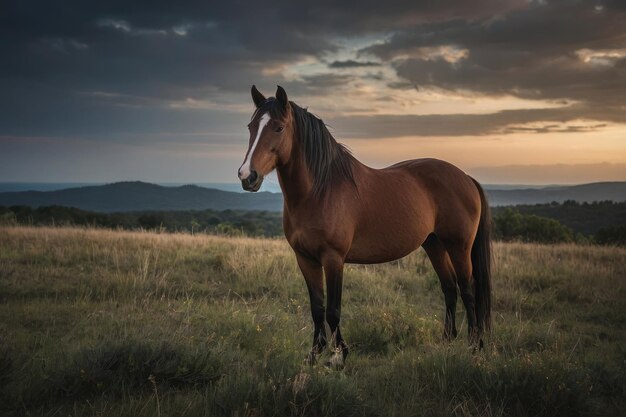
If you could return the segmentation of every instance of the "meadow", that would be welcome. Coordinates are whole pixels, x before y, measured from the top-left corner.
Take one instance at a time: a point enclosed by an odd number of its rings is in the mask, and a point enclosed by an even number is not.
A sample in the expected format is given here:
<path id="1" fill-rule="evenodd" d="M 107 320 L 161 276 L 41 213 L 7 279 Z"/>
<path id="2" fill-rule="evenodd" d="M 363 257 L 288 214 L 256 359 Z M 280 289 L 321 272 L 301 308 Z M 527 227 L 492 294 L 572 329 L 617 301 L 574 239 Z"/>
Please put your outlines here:
<path id="1" fill-rule="evenodd" d="M 312 328 L 305 284 L 285 239 L 244 238 L 80 228 L 2 227 L 0 231 L 0 414 L 10 416 L 372 416 L 619 416 L 626 405 L 626 248 L 562 244 L 494 243 L 494 328 L 484 352 L 476 353 L 468 347 L 462 304 L 458 305 L 459 338 L 451 343 L 442 342 L 443 297 L 435 273 L 422 250 L 393 263 L 345 267 L 342 330 L 352 350 L 343 371 L 330 370 L 322 364 L 311 367 L 302 364 L 311 342 Z"/>

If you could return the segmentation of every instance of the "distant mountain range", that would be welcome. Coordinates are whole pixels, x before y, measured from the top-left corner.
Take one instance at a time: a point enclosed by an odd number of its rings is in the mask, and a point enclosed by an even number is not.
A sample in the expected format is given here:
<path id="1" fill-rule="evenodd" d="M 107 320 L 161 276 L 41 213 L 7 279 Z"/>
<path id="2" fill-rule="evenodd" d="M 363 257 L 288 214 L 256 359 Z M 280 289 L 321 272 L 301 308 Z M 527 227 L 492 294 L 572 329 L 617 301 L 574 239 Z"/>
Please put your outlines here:
<path id="1" fill-rule="evenodd" d="M 0 205 L 6 206 L 21 205 L 34 207 L 56 205 L 75 207 L 85 210 L 104 212 L 138 211 L 149 210 L 200 210 L 206 209 L 221 210 L 256 210 L 281 211 L 283 206 L 282 195 L 278 193 L 262 192 L 252 194 L 225 191 L 193 185 L 175 186 L 164 186 L 142 182 L 120 182 L 104 185 L 86 186 L 50 191 L 0 192 Z M 496 189 L 494 185 L 486 189 L 491 205 L 496 206 L 558 202 L 569 200 L 587 202 L 608 200 L 617 201 L 626 201 L 626 182 L 603 182 L 572 186 L 552 186 L 544 188 L 520 189 Z"/>
<path id="2" fill-rule="evenodd" d="M 205 209 L 222 210 L 230 209 L 237 210 L 258 210 L 281 211 L 283 206 L 282 195 L 268 192 L 250 193 L 237 193 L 190 185 L 171 187 L 142 182 L 119 182 L 105 185 L 87 186 L 51 191 L 38 191 L 6 192 L 0 193 L 0 204 L 5 206 L 20 205 L 35 207 L 53 205 L 69 206 L 91 211 L 112 212 L 154 210 L 201 210 Z"/>
<path id="3" fill-rule="evenodd" d="M 595 183 L 567 186 L 552 186 L 536 189 L 511 189 L 499 190 L 494 188 L 486 189 L 491 206 L 497 206 L 528 204 L 549 203 L 555 201 L 560 203 L 569 200 L 584 202 L 603 201 L 608 200 L 618 202 L 626 201 L 626 182 L 599 182 Z"/>

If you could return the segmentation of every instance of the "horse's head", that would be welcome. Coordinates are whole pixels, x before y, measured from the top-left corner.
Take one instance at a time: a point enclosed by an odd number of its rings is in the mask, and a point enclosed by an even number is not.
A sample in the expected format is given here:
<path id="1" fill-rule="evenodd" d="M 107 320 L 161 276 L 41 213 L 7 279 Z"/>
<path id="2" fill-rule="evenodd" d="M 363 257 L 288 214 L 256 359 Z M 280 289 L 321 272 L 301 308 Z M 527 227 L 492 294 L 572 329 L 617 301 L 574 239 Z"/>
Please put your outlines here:
<path id="1" fill-rule="evenodd" d="M 253 85 L 251 92 L 253 101 L 256 107 L 248 127 L 250 133 L 248 150 L 243 163 L 239 169 L 238 174 L 244 190 L 256 192 L 261 186 L 264 176 L 268 174 L 278 166 L 287 162 L 291 152 L 293 133 L 292 119 L 289 100 L 285 91 L 282 87 L 278 86 L 275 98 L 271 97 L 267 99 Z"/>

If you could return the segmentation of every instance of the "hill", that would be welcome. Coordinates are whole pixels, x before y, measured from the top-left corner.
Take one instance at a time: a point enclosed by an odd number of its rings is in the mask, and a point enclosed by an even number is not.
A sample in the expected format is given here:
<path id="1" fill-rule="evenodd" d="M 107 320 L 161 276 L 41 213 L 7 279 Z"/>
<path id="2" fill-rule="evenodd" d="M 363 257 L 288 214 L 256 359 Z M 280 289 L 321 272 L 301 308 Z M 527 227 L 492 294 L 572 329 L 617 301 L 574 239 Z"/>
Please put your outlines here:
<path id="1" fill-rule="evenodd" d="M 617 202 L 626 201 L 626 182 L 600 182 L 587 184 L 570 186 L 552 186 L 538 189 L 534 188 L 522 189 L 506 189 L 502 190 L 494 189 L 486 189 L 491 206 L 498 206 L 528 204 L 537 204 L 555 202 L 561 203 L 569 200 L 573 201 L 582 202 L 604 201 L 608 200 Z"/>
<path id="2" fill-rule="evenodd" d="M 433 269 L 421 249 L 397 262 L 373 266 L 351 265 L 345 267 L 341 330 L 352 349 L 344 371 L 326 370 L 327 351 L 316 367 L 301 364 L 311 342 L 312 327 L 307 289 L 285 240 L 232 238 L 68 228 L 0 227 L 0 415 L 119 416 L 346 416 L 513 416 L 622 416 L 625 405 L 626 288 L 624 284 L 626 249 L 572 245 L 495 244 L 493 330 L 484 353 L 472 353 L 467 344 L 464 308 L 458 299 L 459 338 L 450 344 L 442 342 L 443 297 Z"/>
<path id="3" fill-rule="evenodd" d="M 142 182 L 119 182 L 110 184 L 78 187 L 51 191 L 36 191 L 4 192 L 0 193 L 0 206 L 8 206 L 21 205 L 35 207 L 58 205 L 99 212 L 118 212 L 152 210 L 203 210 L 207 209 L 218 210 L 253 210 L 282 211 L 283 205 L 282 195 L 278 193 L 260 192 L 255 194 L 225 191 L 193 185 L 175 186 L 164 186 Z M 626 201 L 626 182 L 604 182 L 581 185 L 522 189 L 501 189 L 487 188 L 487 192 L 491 205 L 496 206 L 558 202 L 571 200 L 581 202 L 604 201 Z"/>
<path id="4" fill-rule="evenodd" d="M 191 185 L 169 187 L 143 182 L 119 182 L 111 184 L 96 186 L 88 186 L 52 191 L 40 191 L 8 192 L 0 193 L 0 204 L 5 206 L 22 205 L 33 207 L 56 205 L 70 207 L 99 212 L 114 212 L 152 210 L 201 210 L 205 209 L 222 210 L 230 209 L 239 210 L 258 210 L 281 211 L 283 203 L 281 194 L 262 192 L 256 194 L 231 192 Z"/>

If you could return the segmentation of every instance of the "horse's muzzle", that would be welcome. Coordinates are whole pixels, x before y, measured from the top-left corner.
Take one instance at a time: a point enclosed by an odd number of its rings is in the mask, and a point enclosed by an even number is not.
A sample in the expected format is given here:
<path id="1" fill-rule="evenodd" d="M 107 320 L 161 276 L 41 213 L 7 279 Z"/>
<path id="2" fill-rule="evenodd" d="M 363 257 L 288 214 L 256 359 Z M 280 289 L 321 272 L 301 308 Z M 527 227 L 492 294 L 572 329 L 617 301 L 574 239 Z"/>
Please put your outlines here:
<path id="1" fill-rule="evenodd" d="M 256 192 L 259 190 L 263 181 L 263 176 L 258 175 L 256 171 L 252 171 L 250 175 L 246 178 L 241 180 L 242 187 L 245 191 Z"/>

